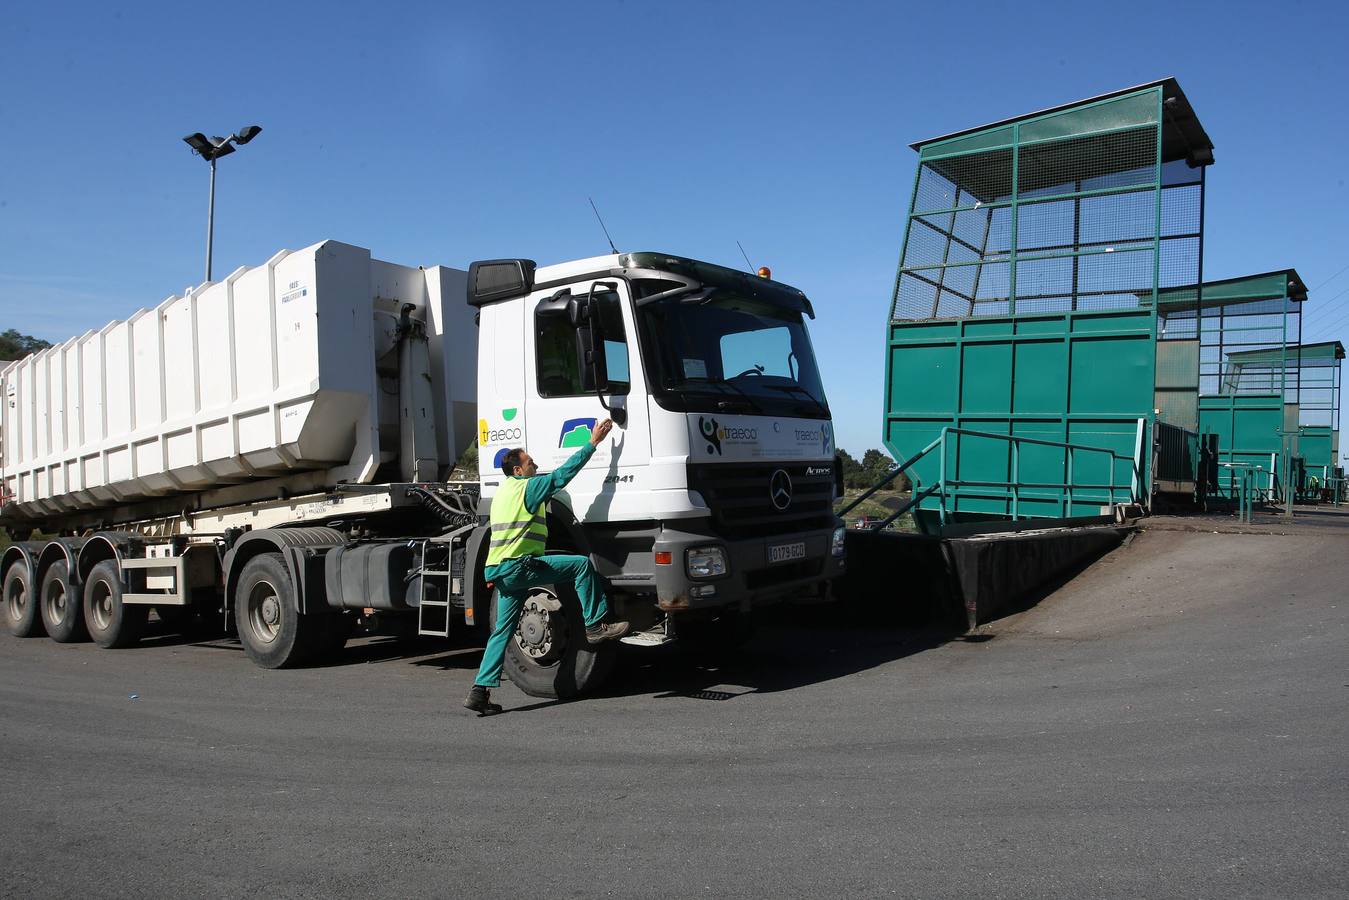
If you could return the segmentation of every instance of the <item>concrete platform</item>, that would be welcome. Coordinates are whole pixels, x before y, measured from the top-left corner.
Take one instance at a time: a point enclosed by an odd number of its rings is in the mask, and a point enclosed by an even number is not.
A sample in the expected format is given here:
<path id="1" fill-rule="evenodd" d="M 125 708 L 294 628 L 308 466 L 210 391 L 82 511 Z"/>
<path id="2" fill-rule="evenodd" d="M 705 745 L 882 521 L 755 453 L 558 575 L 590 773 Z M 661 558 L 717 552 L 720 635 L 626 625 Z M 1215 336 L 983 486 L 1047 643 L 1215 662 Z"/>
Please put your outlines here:
<path id="1" fill-rule="evenodd" d="M 1309 534 L 1342 535 L 1349 539 L 1349 505 L 1295 505 L 1292 519 L 1284 517 L 1282 508 L 1262 507 L 1255 510 L 1252 523 L 1241 523 L 1233 513 L 1217 512 L 1170 516 L 1154 516 L 1139 520 L 1138 525 L 1149 530 L 1158 530 L 1244 534 Z"/>

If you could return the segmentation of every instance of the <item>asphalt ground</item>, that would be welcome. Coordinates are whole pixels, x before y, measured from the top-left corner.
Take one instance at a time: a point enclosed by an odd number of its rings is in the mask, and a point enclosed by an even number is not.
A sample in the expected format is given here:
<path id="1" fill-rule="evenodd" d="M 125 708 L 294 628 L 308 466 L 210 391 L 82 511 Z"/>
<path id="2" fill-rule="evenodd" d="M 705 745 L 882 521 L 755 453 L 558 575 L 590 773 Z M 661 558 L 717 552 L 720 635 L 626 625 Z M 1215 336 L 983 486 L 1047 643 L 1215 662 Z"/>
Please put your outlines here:
<path id="1" fill-rule="evenodd" d="M 1349 883 L 1349 543 L 1341 533 L 1273 536 L 1147 531 L 1032 608 L 992 623 L 973 641 L 891 625 L 882 609 L 798 608 L 777 613 L 733 662 L 716 669 L 666 649 L 627 652 L 611 692 L 575 703 L 540 703 L 507 685 L 498 693 L 509 713 L 478 720 L 459 707 L 479 657 L 472 646 L 404 656 L 389 640 L 367 639 L 348 648 L 341 665 L 287 672 L 256 670 L 230 641 L 191 645 L 160 637 L 123 652 L 0 636 L 0 896 L 24 896 L 865 897 L 1344 897 Z"/>

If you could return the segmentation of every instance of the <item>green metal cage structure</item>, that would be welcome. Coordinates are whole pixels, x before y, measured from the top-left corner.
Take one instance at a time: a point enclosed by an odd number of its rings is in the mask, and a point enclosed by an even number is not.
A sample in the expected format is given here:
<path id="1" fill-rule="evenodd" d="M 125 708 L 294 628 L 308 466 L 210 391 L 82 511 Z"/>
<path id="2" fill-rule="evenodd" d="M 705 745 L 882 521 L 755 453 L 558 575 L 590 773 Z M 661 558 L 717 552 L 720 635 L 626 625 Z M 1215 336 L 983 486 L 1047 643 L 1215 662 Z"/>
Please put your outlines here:
<path id="1" fill-rule="evenodd" d="M 1269 498 L 1283 500 L 1291 492 L 1297 500 L 1318 500 L 1332 481 L 1343 474 L 1338 462 L 1342 345 L 1334 341 L 1311 344 L 1297 343 L 1279 347 L 1237 350 L 1224 353 L 1217 395 L 1201 397 L 1202 428 L 1218 433 L 1224 461 L 1268 460 L 1269 481 L 1267 491 Z"/>
<path id="2" fill-rule="evenodd" d="M 1345 349 L 1339 341 L 1300 344 L 1295 350 L 1296 370 L 1297 435 L 1293 451 L 1300 460 L 1299 478 L 1291 484 L 1303 500 L 1337 499 L 1342 490 L 1344 471 L 1340 456 L 1340 431 L 1342 371 Z"/>
<path id="3" fill-rule="evenodd" d="M 1228 279 L 1205 282 L 1200 286 L 1198 311 L 1194 309 L 1195 292 L 1189 289 L 1163 291 L 1160 300 L 1163 330 L 1178 327 L 1187 334 L 1196 329 L 1199 335 L 1199 364 L 1195 374 L 1199 398 L 1199 431 L 1217 436 L 1219 475 L 1216 486 L 1219 496 L 1234 500 L 1247 480 L 1263 498 L 1273 498 L 1286 478 L 1281 461 L 1286 431 L 1297 426 L 1295 398 L 1297 389 L 1296 356 L 1302 333 L 1302 308 L 1308 297 L 1304 282 L 1293 268 Z"/>
<path id="4" fill-rule="evenodd" d="M 919 156 L 888 322 L 884 440 L 915 483 L 915 515 L 928 530 L 998 519 L 1091 517 L 1120 502 L 1145 502 L 1152 488 L 1152 445 L 1161 423 L 1196 435 L 1199 426 L 1200 306 L 1206 167 L 1213 162 L 1213 145 L 1176 81 L 1170 78 L 913 144 Z"/>

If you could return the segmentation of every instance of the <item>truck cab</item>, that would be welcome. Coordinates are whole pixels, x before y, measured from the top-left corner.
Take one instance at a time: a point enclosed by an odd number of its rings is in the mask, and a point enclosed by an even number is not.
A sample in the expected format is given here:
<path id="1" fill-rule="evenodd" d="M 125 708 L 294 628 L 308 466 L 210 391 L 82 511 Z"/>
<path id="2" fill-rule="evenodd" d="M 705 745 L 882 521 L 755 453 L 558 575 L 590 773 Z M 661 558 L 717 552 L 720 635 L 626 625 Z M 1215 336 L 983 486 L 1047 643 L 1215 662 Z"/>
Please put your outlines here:
<path id="1" fill-rule="evenodd" d="M 636 251 L 539 268 L 527 259 L 475 262 L 469 272 L 468 303 L 478 308 L 479 468 L 484 513 L 503 478 L 501 459 L 510 448 L 525 447 L 544 471 L 561 463 L 587 441 L 596 422 L 610 416 L 617 427 L 550 509 L 550 538 L 560 549 L 588 553 L 610 586 L 610 597 L 635 626 L 672 634 L 678 623 L 822 588 L 845 567 L 842 523 L 833 513 L 837 477 L 830 410 L 806 328 L 814 310 L 804 293 L 788 285 L 708 263 L 660 253 Z"/>

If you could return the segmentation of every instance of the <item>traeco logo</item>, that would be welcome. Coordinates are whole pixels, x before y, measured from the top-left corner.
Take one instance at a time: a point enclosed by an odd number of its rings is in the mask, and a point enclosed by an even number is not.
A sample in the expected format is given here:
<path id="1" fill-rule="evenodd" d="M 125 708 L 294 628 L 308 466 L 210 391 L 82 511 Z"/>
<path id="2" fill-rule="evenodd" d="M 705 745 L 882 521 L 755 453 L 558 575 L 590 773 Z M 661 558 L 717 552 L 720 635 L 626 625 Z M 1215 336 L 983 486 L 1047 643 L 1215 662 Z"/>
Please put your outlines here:
<path id="1" fill-rule="evenodd" d="M 700 434 L 707 443 L 706 452 L 710 455 L 721 455 L 723 451 L 723 441 L 736 445 L 752 444 L 758 441 L 758 427 L 740 426 L 721 426 L 715 418 L 699 416 L 698 425 Z"/>
<path id="2" fill-rule="evenodd" d="M 722 454 L 721 441 L 718 422 L 714 418 L 699 416 L 698 423 L 700 433 L 707 443 L 706 451 L 710 456 L 714 453 L 718 455 Z"/>
<path id="3" fill-rule="evenodd" d="M 511 441 L 519 441 L 523 439 L 523 430 L 518 426 L 504 426 L 500 428 L 492 428 L 487 419 L 479 419 L 479 447 L 497 443 Z M 518 408 L 508 408 L 501 411 L 501 416 L 506 422 L 510 422 L 517 416 Z"/>

